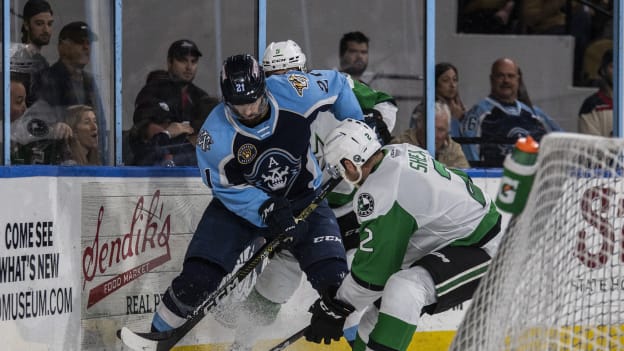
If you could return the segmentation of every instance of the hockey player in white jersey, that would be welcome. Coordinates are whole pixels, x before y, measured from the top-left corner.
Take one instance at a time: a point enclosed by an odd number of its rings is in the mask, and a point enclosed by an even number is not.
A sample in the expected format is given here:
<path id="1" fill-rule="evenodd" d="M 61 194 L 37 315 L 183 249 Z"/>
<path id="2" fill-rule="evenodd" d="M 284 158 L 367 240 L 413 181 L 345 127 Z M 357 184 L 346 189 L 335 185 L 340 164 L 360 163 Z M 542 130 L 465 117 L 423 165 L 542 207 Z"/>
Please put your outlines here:
<path id="1" fill-rule="evenodd" d="M 470 299 L 498 246 L 501 217 L 493 201 L 461 171 L 449 169 L 431 157 L 427 151 L 416 146 L 407 144 L 381 146 L 366 123 L 347 119 L 327 136 L 325 147 L 325 162 L 338 167 L 344 179 L 358 186 L 354 199 L 354 209 L 360 223 L 360 245 L 355 254 L 350 273 L 337 290 L 325 293 L 309 308 L 312 314 L 311 323 L 305 332 L 306 340 L 318 343 L 339 340 L 342 335 L 345 318 L 354 311 L 369 307 L 360 321 L 354 351 L 377 350 L 406 350 L 423 312 L 431 314 L 439 313 Z"/>

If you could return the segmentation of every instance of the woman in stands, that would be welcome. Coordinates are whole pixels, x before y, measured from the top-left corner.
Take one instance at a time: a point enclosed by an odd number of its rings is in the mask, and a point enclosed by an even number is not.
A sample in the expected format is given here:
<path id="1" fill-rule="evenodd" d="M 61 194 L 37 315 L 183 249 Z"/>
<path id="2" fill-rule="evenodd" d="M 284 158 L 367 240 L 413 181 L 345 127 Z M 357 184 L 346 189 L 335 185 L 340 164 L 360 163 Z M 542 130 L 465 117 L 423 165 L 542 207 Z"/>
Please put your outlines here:
<path id="1" fill-rule="evenodd" d="M 93 108 L 87 105 L 74 105 L 67 108 L 66 123 L 71 127 L 73 134 L 69 141 L 70 159 L 63 162 L 63 164 L 84 165 L 102 165 L 101 158 L 98 146 L 98 132 L 97 119 Z"/>
<path id="2" fill-rule="evenodd" d="M 448 105 L 451 112 L 451 121 L 450 136 L 460 136 L 459 127 L 465 111 L 467 111 L 460 97 L 458 86 L 459 82 L 458 77 L 458 70 L 452 63 L 442 62 L 435 65 L 436 100 L 443 101 Z"/>

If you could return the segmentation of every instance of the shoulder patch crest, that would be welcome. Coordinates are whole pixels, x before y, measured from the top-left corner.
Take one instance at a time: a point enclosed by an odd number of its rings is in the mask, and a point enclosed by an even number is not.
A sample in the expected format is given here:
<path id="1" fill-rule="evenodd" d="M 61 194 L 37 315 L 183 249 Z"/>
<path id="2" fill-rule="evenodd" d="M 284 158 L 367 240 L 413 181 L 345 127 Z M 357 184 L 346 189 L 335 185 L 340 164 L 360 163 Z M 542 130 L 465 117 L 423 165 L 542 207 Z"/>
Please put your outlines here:
<path id="1" fill-rule="evenodd" d="M 254 144 L 245 143 L 247 144 L 244 144 L 238 149 L 237 154 L 237 159 L 239 163 L 245 165 L 251 163 L 257 155 L 257 150 Z"/>
<path id="2" fill-rule="evenodd" d="M 213 140 L 210 134 L 205 129 L 201 129 L 199 133 L 198 132 L 197 144 L 203 152 L 210 150 L 211 148 L 211 144 L 213 144 Z"/>
<path id="3" fill-rule="evenodd" d="M 307 77 L 301 74 L 291 74 L 288 76 L 288 80 L 291 85 L 295 90 L 299 96 L 303 96 L 303 90 L 308 88 L 309 86 L 309 81 Z"/>
<path id="4" fill-rule="evenodd" d="M 372 195 L 368 193 L 361 193 L 358 197 L 357 203 L 357 207 L 358 215 L 361 217 L 366 217 L 370 215 L 374 212 L 374 200 Z"/>

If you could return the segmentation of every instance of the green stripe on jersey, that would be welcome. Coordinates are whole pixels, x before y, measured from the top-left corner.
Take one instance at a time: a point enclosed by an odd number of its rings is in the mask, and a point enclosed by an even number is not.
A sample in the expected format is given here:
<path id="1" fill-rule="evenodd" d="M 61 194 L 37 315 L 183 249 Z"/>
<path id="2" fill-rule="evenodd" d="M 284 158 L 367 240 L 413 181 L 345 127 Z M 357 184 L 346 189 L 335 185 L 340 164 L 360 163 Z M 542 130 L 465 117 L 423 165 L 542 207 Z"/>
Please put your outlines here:
<path id="1" fill-rule="evenodd" d="M 327 197 L 328 202 L 331 208 L 341 207 L 342 206 L 352 201 L 355 194 L 358 188 L 354 188 L 352 192 L 349 194 L 334 192 L 330 192 Z"/>
<path id="2" fill-rule="evenodd" d="M 406 350 L 410 343 L 413 335 L 416 329 L 416 326 L 407 323 L 399 319 L 380 312 L 378 318 L 378 320 L 373 330 L 370 335 L 369 341 L 370 340 L 394 350 Z"/>
<path id="3" fill-rule="evenodd" d="M 355 254 L 352 266 L 352 274 L 359 279 L 372 285 L 383 286 L 392 274 L 400 270 L 410 238 L 417 228 L 417 222 L 395 201 L 390 209 L 386 214 L 376 217 L 373 221 L 363 222 L 360 228 L 360 246 Z"/>
<path id="4" fill-rule="evenodd" d="M 464 285 L 482 277 L 486 272 L 490 264 L 491 260 L 489 260 L 481 264 L 448 279 L 447 280 L 436 285 L 436 293 L 438 298 Z"/>
<path id="5" fill-rule="evenodd" d="M 477 243 L 495 226 L 498 221 L 500 214 L 497 210 L 496 206 L 494 201 L 491 201 L 490 208 L 488 212 L 483 218 L 477 227 L 469 236 L 456 240 L 449 245 L 451 246 L 472 246 Z"/>

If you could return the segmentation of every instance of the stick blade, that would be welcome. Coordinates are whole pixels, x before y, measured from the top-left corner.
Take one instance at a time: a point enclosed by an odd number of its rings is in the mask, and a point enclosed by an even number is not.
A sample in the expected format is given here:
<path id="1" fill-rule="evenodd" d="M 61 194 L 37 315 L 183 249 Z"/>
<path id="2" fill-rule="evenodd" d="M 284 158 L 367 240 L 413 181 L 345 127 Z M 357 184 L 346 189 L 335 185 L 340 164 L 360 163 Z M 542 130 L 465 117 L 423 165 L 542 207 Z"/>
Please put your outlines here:
<path id="1" fill-rule="evenodd" d="M 126 346 L 133 350 L 140 351 L 157 351 L 159 342 L 157 340 L 153 340 L 143 337 L 126 327 L 122 327 L 122 329 L 117 331 L 118 336 Z"/>

